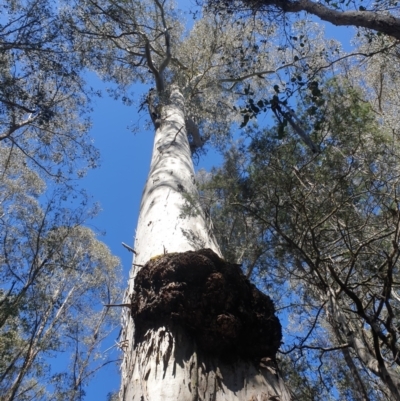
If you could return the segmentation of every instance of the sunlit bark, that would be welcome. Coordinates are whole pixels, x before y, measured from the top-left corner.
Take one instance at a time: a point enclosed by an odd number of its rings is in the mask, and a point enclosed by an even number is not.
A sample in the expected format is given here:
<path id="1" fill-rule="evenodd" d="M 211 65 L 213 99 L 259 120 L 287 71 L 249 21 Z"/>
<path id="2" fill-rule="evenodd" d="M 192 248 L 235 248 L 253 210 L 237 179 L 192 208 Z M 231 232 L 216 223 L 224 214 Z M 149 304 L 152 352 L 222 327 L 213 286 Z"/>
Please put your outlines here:
<path id="1" fill-rule="evenodd" d="M 277 372 L 276 367 L 262 368 L 251 361 L 239 360 L 228 365 L 198 349 L 193 339 L 180 327 L 162 327 L 148 330 L 143 340 L 135 344 L 135 322 L 127 311 L 124 316 L 123 338 L 124 358 L 122 369 L 122 387 L 120 396 L 122 400 L 177 400 L 184 401 L 207 400 L 268 400 L 275 396 L 282 400 L 289 400 L 290 396 Z M 133 284 L 136 273 L 150 259 L 166 253 L 210 248 L 220 256 L 220 252 L 209 226 L 200 209 L 194 216 L 182 215 L 182 209 L 188 196 L 193 199 L 197 196 L 190 148 L 186 134 L 183 96 L 175 86 L 168 100 L 162 109 L 160 126 L 156 132 L 150 171 L 143 195 L 135 243 L 135 258 L 130 280 L 127 301 L 133 296 Z"/>

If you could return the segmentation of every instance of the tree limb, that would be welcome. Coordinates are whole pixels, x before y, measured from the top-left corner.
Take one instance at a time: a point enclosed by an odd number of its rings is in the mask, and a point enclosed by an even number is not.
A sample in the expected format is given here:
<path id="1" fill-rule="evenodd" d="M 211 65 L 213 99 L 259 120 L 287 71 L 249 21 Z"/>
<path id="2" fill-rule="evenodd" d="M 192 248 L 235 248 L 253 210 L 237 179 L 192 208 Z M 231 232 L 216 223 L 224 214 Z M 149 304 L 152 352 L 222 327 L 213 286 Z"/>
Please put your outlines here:
<path id="1" fill-rule="evenodd" d="M 250 7 L 253 11 L 272 11 L 271 7 L 282 11 L 286 13 L 297 13 L 303 11 L 319 17 L 321 20 L 329 22 L 336 26 L 352 26 L 365 28 L 380 32 L 397 39 L 400 39 L 400 19 L 388 14 L 372 11 L 340 11 L 332 9 L 318 2 L 307 0 L 288 1 L 284 0 L 242 0 L 243 4 Z M 208 4 L 218 6 L 219 1 L 213 0 L 209 0 Z M 236 8 L 233 4 L 233 0 L 223 3 L 231 5 Z"/>

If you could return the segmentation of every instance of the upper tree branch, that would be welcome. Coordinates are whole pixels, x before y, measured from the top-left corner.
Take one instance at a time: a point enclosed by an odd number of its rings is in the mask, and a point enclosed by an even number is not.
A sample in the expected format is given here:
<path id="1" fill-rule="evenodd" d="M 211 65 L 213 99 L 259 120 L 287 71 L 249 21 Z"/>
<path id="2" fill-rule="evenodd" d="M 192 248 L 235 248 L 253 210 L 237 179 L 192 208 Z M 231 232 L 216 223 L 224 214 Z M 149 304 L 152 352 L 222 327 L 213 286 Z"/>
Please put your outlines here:
<path id="1" fill-rule="evenodd" d="M 313 142 L 311 139 L 300 126 L 300 122 L 297 117 L 291 109 L 282 103 L 281 103 L 288 111 L 282 113 L 292 127 L 295 132 L 300 136 L 306 145 L 310 148 L 313 153 L 317 153 L 318 152 L 318 148 Z"/>
<path id="2" fill-rule="evenodd" d="M 37 115 L 33 117 L 31 116 L 30 116 L 26 119 L 25 120 L 15 124 L 12 124 L 10 128 L 9 129 L 5 131 L 0 133 L 0 141 L 10 138 L 13 133 L 19 129 L 31 123 L 36 119 Z"/>
<path id="3" fill-rule="evenodd" d="M 337 26 L 353 26 L 371 29 L 388 35 L 400 40 L 400 19 L 396 18 L 391 15 L 370 11 L 346 11 L 334 10 L 320 3 L 309 0 L 299 0 L 295 1 L 279 0 L 241 0 L 244 4 L 255 10 L 263 10 L 265 6 L 270 7 L 275 7 L 284 12 L 289 12 L 294 13 L 304 11 L 316 16 L 323 20 L 331 23 Z M 209 0 L 209 4 L 217 4 L 216 0 Z M 233 4 L 233 0 L 229 1 Z"/>
<path id="4" fill-rule="evenodd" d="M 148 41 L 146 41 L 145 47 L 145 51 L 147 63 L 150 70 L 154 75 L 155 79 L 156 86 L 158 93 L 162 93 L 164 91 L 165 87 L 163 78 L 159 71 L 154 65 L 151 56 L 150 45 Z"/>
<path id="5" fill-rule="evenodd" d="M 232 78 L 228 78 L 220 79 L 219 81 L 220 83 L 227 82 L 237 83 L 242 82 L 247 79 L 250 78 L 257 76 L 268 75 L 276 73 L 282 69 L 292 66 L 293 66 L 294 63 L 289 63 L 272 70 L 265 70 L 255 71 L 251 73 L 238 77 Z"/>
<path id="6" fill-rule="evenodd" d="M 271 4 L 275 3 L 279 7 L 286 12 L 294 12 L 305 11 L 333 24 L 337 26 L 353 26 L 366 28 L 381 32 L 398 39 L 400 39 L 400 19 L 392 16 L 370 11 L 341 11 L 333 10 L 321 4 L 308 0 L 301 0 L 293 2 L 288 2 L 277 0 L 272 0 Z M 268 3 L 271 0 L 264 0 L 264 3 Z"/>
<path id="7" fill-rule="evenodd" d="M 166 23 L 163 5 L 157 0 L 155 0 L 156 5 L 160 11 L 162 23 L 164 31 L 163 33 L 165 40 L 165 58 L 161 63 L 158 69 L 154 66 L 151 56 L 151 52 L 150 41 L 146 40 L 145 48 L 145 52 L 147 61 L 149 68 L 155 77 L 156 87 L 159 94 L 165 91 L 165 85 L 163 77 L 163 72 L 170 62 L 171 60 L 171 50 L 170 37 Z"/>

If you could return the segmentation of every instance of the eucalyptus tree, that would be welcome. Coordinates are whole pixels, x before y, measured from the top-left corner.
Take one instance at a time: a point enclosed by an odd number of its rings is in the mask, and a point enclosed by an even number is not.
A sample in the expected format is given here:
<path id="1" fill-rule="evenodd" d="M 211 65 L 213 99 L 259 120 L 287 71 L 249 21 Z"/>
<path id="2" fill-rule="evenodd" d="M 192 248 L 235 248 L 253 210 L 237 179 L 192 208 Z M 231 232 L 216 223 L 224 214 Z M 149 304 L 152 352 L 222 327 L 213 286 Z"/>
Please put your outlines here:
<path id="1" fill-rule="evenodd" d="M 277 127 L 261 135 L 248 132 L 253 141 L 246 151 L 232 150 L 225 165 L 206 186 L 202 199 L 218 228 L 216 232 L 225 235 L 224 245 L 230 247 L 249 235 L 252 240 L 240 253 L 246 265 L 270 291 L 285 294 L 278 302 L 278 307 L 287 308 L 294 340 L 283 349 L 300 368 L 290 379 L 302 386 L 291 385 L 304 397 L 317 397 L 315 389 L 320 388 L 320 398 L 339 396 L 365 400 L 376 399 L 399 400 L 398 346 L 398 234 L 398 166 L 399 154 L 397 121 L 391 116 L 397 104 L 385 79 L 380 80 L 379 92 L 372 90 L 377 83 L 375 74 L 391 68 L 383 62 L 380 70 L 373 68 L 369 77 L 365 73 L 364 88 L 340 78 L 321 86 L 320 100 L 323 106 L 316 111 L 311 88 L 308 102 L 303 110 L 303 126 L 319 146 L 319 153 L 314 153 L 301 142 L 289 126 L 281 137 L 277 135 Z M 378 115 L 374 110 L 377 92 L 382 105 Z M 305 381 L 299 380 L 297 373 L 305 370 L 309 372 Z M 359 78 L 360 71 L 348 71 L 348 78 Z M 234 230 L 227 230 L 226 221 L 236 221 Z M 329 371 L 324 361 L 330 361 Z M 338 363 L 341 354 L 344 362 Z"/>
<path id="2" fill-rule="evenodd" d="M 62 21 L 62 16 L 54 3 L 43 0 L 1 2 L 0 46 L 0 306 L 0 400 L 74 400 L 82 398 L 87 382 L 99 368 L 112 360 L 102 352 L 101 342 L 119 321 L 115 311 L 104 309 L 101 303 L 112 303 L 119 295 L 119 262 L 83 223 L 95 215 L 96 207 L 89 207 L 87 196 L 77 188 L 76 179 L 84 175 L 87 169 L 97 165 L 98 154 L 88 134 L 90 125 L 87 119 L 88 99 L 81 73 L 83 66 L 73 49 L 74 40 Z M 65 356 L 65 366 L 52 367 L 52 358 Z"/>
<path id="3" fill-rule="evenodd" d="M 118 318 L 114 310 L 109 311 L 101 307 L 101 303 L 111 303 L 120 296 L 119 260 L 112 256 L 106 246 L 96 239 L 94 232 L 83 225 L 97 210 L 88 210 L 85 198 L 64 185 L 48 188 L 38 172 L 29 168 L 29 159 L 21 150 L 1 144 L 0 149 L 0 323 L 0 391 L 2 400 L 60 399 L 65 400 L 81 399 L 87 382 L 98 369 L 112 360 L 101 351 L 101 343 L 110 331 L 118 325 Z M 52 359 L 62 354 L 72 358 L 56 368 L 52 367 Z M 70 208 L 71 196 L 78 206 Z"/>
<path id="4" fill-rule="evenodd" d="M 7 146 L 20 150 L 27 158 L 27 162 L 35 169 L 39 168 L 48 177 L 59 181 L 71 175 L 82 175 L 87 167 L 96 167 L 98 154 L 87 134 L 90 125 L 88 119 L 84 117 L 88 110 L 88 93 L 81 73 L 83 66 L 73 49 L 74 36 L 66 30 L 59 9 L 53 3 L 46 0 L 19 0 L 2 2 L 0 6 L 2 17 L 0 29 L 0 141 Z"/>
<path id="5" fill-rule="evenodd" d="M 264 339 L 251 340 L 253 334 L 265 329 L 255 329 L 247 336 L 245 323 L 229 309 L 218 310 L 220 300 L 226 296 L 226 304 L 251 302 L 238 290 L 235 302 L 225 291 L 229 288 L 228 281 L 216 267 L 225 263 L 213 235 L 212 226 L 198 205 L 192 159 L 192 155 L 200 151 L 207 140 L 217 145 L 227 142 L 230 125 L 243 119 L 240 108 L 256 91 L 259 96 L 272 96 L 275 92 L 269 88 L 280 83 L 279 71 L 296 67 L 295 62 L 323 63 L 326 59 L 319 54 L 325 47 L 315 26 L 300 23 L 294 28 L 310 41 L 294 49 L 278 49 L 269 44 L 278 38 L 274 24 L 258 21 L 248 24 L 222 13 L 217 15 L 205 13 L 187 33 L 172 2 L 157 0 L 139 1 L 87 0 L 73 4 L 78 19 L 71 14 L 70 21 L 81 39 L 78 45 L 82 60 L 105 79 L 115 81 L 121 94 L 134 82 L 152 85 L 141 106 L 147 108 L 156 132 L 149 175 L 143 194 L 134 248 L 135 257 L 125 301 L 119 305 L 125 308 L 120 346 L 124 349 L 121 399 L 180 399 L 185 400 L 210 399 L 247 399 L 290 398 L 280 379 L 270 372 L 276 372 L 273 360 L 280 338 L 276 317 L 270 314 L 271 329 Z M 211 260 L 216 277 L 203 279 L 203 269 Z M 217 277 L 227 284 L 218 284 L 220 291 L 209 293 Z M 270 337 L 271 349 L 266 350 L 267 337 L 275 332 L 277 336 Z M 201 296 L 202 280 L 208 283 Z M 254 313 L 242 305 L 249 317 Z M 247 348 L 252 342 L 255 348 L 251 351 Z M 238 269 L 232 265 L 228 274 Z M 188 210 L 190 203 L 198 206 Z"/>

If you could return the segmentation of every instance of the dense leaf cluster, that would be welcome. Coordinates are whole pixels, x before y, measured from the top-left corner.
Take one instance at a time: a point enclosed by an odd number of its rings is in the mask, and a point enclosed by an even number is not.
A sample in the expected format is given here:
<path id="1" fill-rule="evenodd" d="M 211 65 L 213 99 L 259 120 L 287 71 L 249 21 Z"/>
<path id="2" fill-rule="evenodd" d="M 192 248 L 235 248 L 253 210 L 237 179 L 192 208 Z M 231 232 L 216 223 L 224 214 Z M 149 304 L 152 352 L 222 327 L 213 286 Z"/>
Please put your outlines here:
<path id="1" fill-rule="evenodd" d="M 300 399 L 399 399 L 399 335 L 398 250 L 400 229 L 398 187 L 399 84 L 398 3 L 384 0 L 366 4 L 361 1 L 210 1 L 189 32 L 185 32 L 182 19 L 172 2 L 161 0 L 88 0 L 54 3 L 47 0 L 12 0 L 1 3 L 0 42 L 0 390 L 4 400 L 55 399 L 82 399 L 82 387 L 92 371 L 105 362 L 97 351 L 104 332 L 115 323 L 115 314 L 98 309 L 96 301 L 111 303 L 118 295 L 118 262 L 83 223 L 95 213 L 88 208 L 86 196 L 71 185 L 73 180 L 97 165 L 98 155 L 88 135 L 89 92 L 82 77 L 87 67 L 115 85 L 109 93 L 132 106 L 131 84 L 153 85 L 156 93 L 142 98 L 140 110 L 148 108 L 159 127 L 163 120 L 162 107 L 173 84 L 185 98 L 186 126 L 194 147 L 201 147 L 209 138 L 217 147 L 227 149 L 232 127 L 240 127 L 245 141 L 228 151 L 224 167 L 211 177 L 202 171 L 198 181 L 203 184 L 201 201 L 206 215 L 212 215 L 224 256 L 233 262 L 243 262 L 247 275 L 273 294 L 291 328 L 282 360 L 289 383 Z M 325 40 L 320 26 L 308 19 L 287 16 L 304 10 L 334 24 L 361 27 L 354 52 L 344 53 L 336 40 Z M 64 350 L 72 351 L 72 369 L 60 372 L 52 371 L 46 358 Z M 277 124 L 264 131 L 251 124 L 269 112 Z M 188 199 L 188 213 L 199 213 L 197 199 Z"/>

